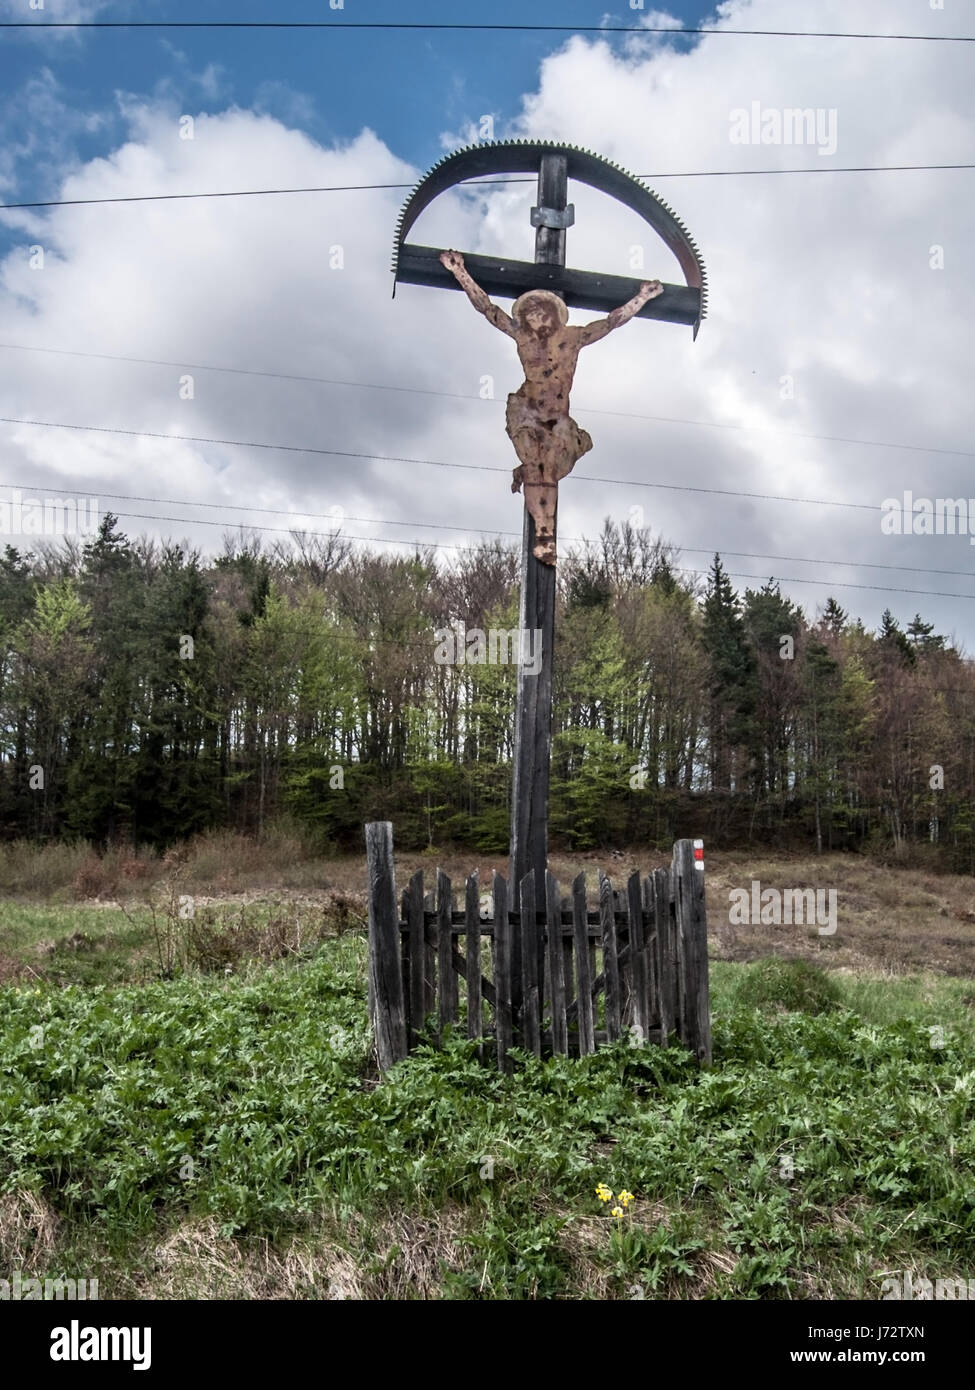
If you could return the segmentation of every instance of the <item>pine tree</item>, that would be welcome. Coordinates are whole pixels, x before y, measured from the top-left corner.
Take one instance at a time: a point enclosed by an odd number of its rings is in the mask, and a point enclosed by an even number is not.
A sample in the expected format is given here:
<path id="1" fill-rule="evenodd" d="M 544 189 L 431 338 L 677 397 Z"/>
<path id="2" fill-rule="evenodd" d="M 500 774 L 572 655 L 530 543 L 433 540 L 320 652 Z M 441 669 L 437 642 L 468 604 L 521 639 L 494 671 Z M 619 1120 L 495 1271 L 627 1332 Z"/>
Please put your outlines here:
<path id="1" fill-rule="evenodd" d="M 906 636 L 915 649 L 925 653 L 945 650 L 946 637 L 934 634 L 934 624 L 924 622 L 919 614 L 915 614 L 914 618 L 906 630 Z"/>
<path id="2" fill-rule="evenodd" d="M 757 773 L 756 792 L 772 795 L 785 789 L 788 782 L 787 756 L 799 697 L 797 678 L 797 646 L 805 627 L 801 610 L 782 596 L 779 585 L 770 579 L 759 591 L 745 590 L 744 627 L 754 655 L 756 677 L 754 735 L 752 751 Z"/>
<path id="3" fill-rule="evenodd" d="M 878 642 L 882 649 L 896 655 L 904 664 L 914 665 L 916 661 L 916 651 L 888 607 L 882 615 L 880 628 L 878 634 Z"/>
<path id="4" fill-rule="evenodd" d="M 833 597 L 829 597 L 824 608 L 822 619 L 824 626 L 831 632 L 834 637 L 839 637 L 842 633 L 848 620 L 848 614 Z"/>
<path id="5" fill-rule="evenodd" d="M 741 776 L 735 776 L 738 749 L 752 746 L 754 736 L 755 684 L 754 659 L 746 637 L 739 600 L 722 565 L 719 555 L 715 554 L 709 574 L 707 589 L 703 605 L 703 629 L 704 643 L 710 665 L 710 726 L 712 785 L 717 789 L 730 789 L 734 781 L 737 790 L 741 790 Z"/>

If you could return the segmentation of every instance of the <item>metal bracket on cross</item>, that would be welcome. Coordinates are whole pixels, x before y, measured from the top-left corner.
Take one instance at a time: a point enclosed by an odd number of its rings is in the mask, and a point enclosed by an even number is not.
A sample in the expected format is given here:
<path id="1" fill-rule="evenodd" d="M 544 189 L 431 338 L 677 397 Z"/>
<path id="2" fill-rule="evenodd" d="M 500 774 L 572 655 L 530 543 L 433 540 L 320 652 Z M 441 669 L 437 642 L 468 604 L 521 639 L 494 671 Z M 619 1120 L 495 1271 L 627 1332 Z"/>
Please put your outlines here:
<path id="1" fill-rule="evenodd" d="M 530 214 L 531 224 L 534 228 L 543 227 L 562 230 L 573 226 L 575 222 L 575 210 L 573 204 L 568 204 L 564 210 L 546 207 L 533 207 Z"/>
<path id="2" fill-rule="evenodd" d="M 572 145 L 517 141 L 490 143 L 468 147 L 452 153 L 435 165 L 412 191 L 403 208 L 396 231 L 393 260 L 394 292 L 398 283 L 458 289 L 457 281 L 438 259 L 442 250 L 405 241 L 419 216 L 441 193 L 468 180 L 506 174 L 540 174 L 544 158 L 564 158 L 567 177 L 591 186 L 629 207 L 648 223 L 676 257 L 686 284 L 664 284 L 664 293 L 646 303 L 636 316 L 692 326 L 695 339 L 707 307 L 707 285 L 705 267 L 691 235 L 667 204 L 639 180 L 610 161 Z M 567 306 L 608 312 L 626 302 L 638 291 L 642 279 L 572 269 L 558 264 L 541 264 L 466 253 L 463 258 L 470 273 L 488 295 L 515 298 L 530 289 L 546 289 L 559 293 Z M 573 205 L 553 206 L 539 198 L 539 205 L 531 210 L 531 226 L 561 234 L 575 221 Z"/>

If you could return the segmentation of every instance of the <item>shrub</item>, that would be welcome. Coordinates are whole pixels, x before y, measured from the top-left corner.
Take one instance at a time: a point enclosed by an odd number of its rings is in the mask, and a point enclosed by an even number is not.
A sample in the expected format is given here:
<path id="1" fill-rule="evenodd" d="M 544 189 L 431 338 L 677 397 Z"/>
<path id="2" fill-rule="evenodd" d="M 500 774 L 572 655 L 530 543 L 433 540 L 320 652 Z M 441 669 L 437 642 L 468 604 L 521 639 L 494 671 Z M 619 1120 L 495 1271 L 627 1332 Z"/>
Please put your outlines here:
<path id="1" fill-rule="evenodd" d="M 765 1008 L 778 1006 L 786 1011 L 814 1015 L 826 1012 L 838 1006 L 840 999 L 838 984 L 821 967 L 803 960 L 788 960 L 778 957 L 771 957 L 749 966 L 739 988 L 738 999 L 742 1004 Z"/>

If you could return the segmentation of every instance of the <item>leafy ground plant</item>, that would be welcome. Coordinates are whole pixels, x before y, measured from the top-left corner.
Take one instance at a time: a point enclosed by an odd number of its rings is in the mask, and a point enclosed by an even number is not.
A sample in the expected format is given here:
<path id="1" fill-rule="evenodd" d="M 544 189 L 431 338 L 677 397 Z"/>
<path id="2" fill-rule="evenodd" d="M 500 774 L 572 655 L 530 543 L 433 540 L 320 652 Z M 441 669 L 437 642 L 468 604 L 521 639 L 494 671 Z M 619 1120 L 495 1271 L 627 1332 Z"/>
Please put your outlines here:
<path id="1" fill-rule="evenodd" d="M 61 988 L 22 982 L 0 989 L 0 1258 L 12 1270 L 97 1274 L 103 1296 L 497 1298 L 877 1297 L 883 1271 L 899 1269 L 959 1278 L 975 1265 L 975 1044 L 961 982 L 916 981 L 911 1016 L 874 1021 L 861 982 L 838 978 L 839 1004 L 826 1012 L 770 1012 L 741 1003 L 742 967 L 726 963 L 714 972 L 715 1066 L 704 1072 L 680 1048 L 613 1046 L 583 1060 L 521 1057 L 511 1079 L 479 1063 L 465 1038 L 417 1051 L 377 1086 L 367 1026 L 364 939 L 348 933 L 321 945 L 314 955 L 239 976 L 189 974 L 140 986 Z M 592 1195 L 597 1182 L 630 1194 L 623 1231 Z M 846 1007 L 856 987 L 862 1008 Z"/>

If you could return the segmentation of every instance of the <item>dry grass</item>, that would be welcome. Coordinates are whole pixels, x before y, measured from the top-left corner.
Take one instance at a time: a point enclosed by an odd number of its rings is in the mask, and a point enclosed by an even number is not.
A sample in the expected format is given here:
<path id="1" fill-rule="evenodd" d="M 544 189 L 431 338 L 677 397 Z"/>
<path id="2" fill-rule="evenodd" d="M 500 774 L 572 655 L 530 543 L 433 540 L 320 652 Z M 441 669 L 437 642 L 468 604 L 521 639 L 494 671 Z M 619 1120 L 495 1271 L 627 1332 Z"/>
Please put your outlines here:
<path id="1" fill-rule="evenodd" d="M 812 959 L 831 968 L 899 974 L 924 970 L 958 976 L 975 976 L 975 881 L 970 877 L 881 864 L 862 856 L 708 851 L 706 880 L 712 957 L 745 962 L 771 954 Z M 96 907 L 111 901 L 133 902 L 179 881 L 179 892 L 192 894 L 198 910 L 219 906 L 244 907 L 286 894 L 291 910 L 308 912 L 319 908 L 354 930 L 366 921 L 364 856 L 315 857 L 297 833 L 285 827 L 271 830 L 261 842 L 224 832 L 207 834 L 162 857 L 117 851 L 98 857 L 85 847 L 54 846 L 38 849 L 24 844 L 0 846 L 0 893 L 26 901 L 83 900 Z M 837 890 L 838 928 L 835 936 L 819 936 L 814 926 L 733 925 L 729 920 L 729 893 L 734 887 L 748 889 L 754 879 L 764 888 Z M 644 873 L 670 862 L 667 853 L 631 849 L 603 854 L 553 854 L 550 866 L 565 888 L 580 870 L 586 871 L 591 896 L 595 894 L 599 869 L 604 869 L 620 887 L 634 868 Z M 475 869 L 487 889 L 493 872 L 508 873 L 504 855 L 426 852 L 398 853 L 395 873 L 400 888 L 417 869 L 425 869 L 429 884 L 439 864 L 457 886 Z M 0 963 L 0 979 L 12 968 Z"/>
<path id="2" fill-rule="evenodd" d="M 366 1297 L 353 1257 L 339 1245 L 322 1239 L 312 1247 L 296 1241 L 279 1251 L 265 1239 L 247 1248 L 232 1238 L 221 1235 L 218 1222 L 213 1217 L 184 1222 L 153 1248 L 144 1262 L 136 1264 L 130 1289 L 116 1295 L 151 1300 L 250 1300 L 357 1299 Z"/>
<path id="3" fill-rule="evenodd" d="M 400 1212 L 369 1224 L 354 1216 L 345 1227 L 324 1218 L 319 1229 L 274 1244 L 268 1238 L 247 1242 L 222 1234 L 216 1217 L 189 1218 L 128 1259 L 125 1268 L 119 1268 L 106 1256 L 99 1263 L 100 1296 L 112 1299 L 167 1300 L 434 1300 L 441 1296 L 444 1269 L 462 1270 L 466 1265 L 465 1232 L 471 1225 L 471 1213 L 452 1207 L 429 1218 Z M 27 1272 L 31 1267 L 25 1261 L 10 1266 Z M 55 1256 L 53 1243 L 46 1253 L 48 1261 Z"/>
<path id="4" fill-rule="evenodd" d="M 226 831 L 210 831 L 162 855 L 149 848 L 116 847 L 99 854 L 88 843 L 37 845 L 24 840 L 0 844 L 0 895 L 31 901 L 113 901 L 165 881 L 177 867 L 189 890 L 221 896 L 274 887 L 285 890 L 313 890 L 330 886 L 322 877 L 325 864 L 312 850 L 300 830 L 283 823 L 273 826 L 259 839 Z"/>
<path id="5" fill-rule="evenodd" d="M 860 856 L 833 854 L 825 856 L 707 851 L 706 882 L 711 956 L 715 959 L 750 962 L 771 955 L 807 959 L 830 968 L 897 974 L 925 971 L 961 977 L 975 977 L 975 880 L 966 875 L 939 875 L 910 868 L 891 868 Z M 837 890 L 837 930 L 835 936 L 820 936 L 815 926 L 734 924 L 729 921 L 730 889 L 749 889 L 754 879 L 764 888 Z M 644 873 L 669 864 L 669 854 L 629 850 L 616 857 L 595 854 L 550 856 L 550 867 L 565 888 L 584 869 L 591 899 L 595 894 L 600 868 L 620 887 L 634 869 Z M 492 871 L 508 874 L 504 856 L 446 855 L 432 859 L 428 854 L 397 854 L 396 868 L 398 888 L 420 867 L 432 873 L 439 863 L 457 885 L 476 868 L 484 885 L 490 886 Z M 351 857 L 328 864 L 330 882 L 361 891 L 364 875 L 363 862 Z"/>
<path id="6" fill-rule="evenodd" d="M 0 1276 L 8 1277 L 17 1270 L 25 1277 L 37 1277 L 49 1273 L 53 1267 L 58 1246 L 59 1222 L 56 1213 L 43 1199 L 28 1190 L 0 1195 Z"/>
<path id="7" fill-rule="evenodd" d="M 935 876 L 914 870 L 885 867 L 858 856 L 831 855 L 822 857 L 726 855 L 711 856 L 708 863 L 707 896 L 712 958 L 749 962 L 772 953 L 786 957 L 811 959 L 831 968 L 897 974 L 927 971 L 959 977 L 975 977 L 975 881 L 963 875 Z M 730 890 L 736 888 L 750 889 L 752 881 L 781 890 L 799 888 L 837 890 L 837 930 L 834 936 L 819 936 L 815 927 L 730 923 L 729 918 Z"/>
<path id="8" fill-rule="evenodd" d="M 313 1229 L 275 1243 L 266 1238 L 242 1240 L 223 1234 L 215 1216 L 187 1217 L 148 1244 L 130 1249 L 121 1266 L 108 1250 L 88 1242 L 80 1259 L 61 1241 L 66 1229 L 52 1209 L 32 1192 L 17 1192 L 0 1197 L 0 1270 L 38 1279 L 60 1273 L 79 1278 L 98 1278 L 99 1298 L 172 1301 L 438 1300 L 445 1296 L 444 1275 L 470 1270 L 469 1240 L 477 1214 L 453 1206 L 426 1217 L 399 1211 L 370 1222 L 355 1214 L 344 1225 L 325 1215 Z M 609 1254 L 613 1222 L 603 1214 L 580 1214 L 564 1209 L 548 1212 L 565 1222 L 556 1240 L 565 1263 L 565 1296 L 579 1301 L 702 1300 L 725 1296 L 740 1256 L 722 1245 L 703 1249 L 693 1256 L 694 1276 L 688 1281 L 669 1273 L 655 1288 L 635 1275 L 622 1281 Z M 882 1280 L 889 1276 L 967 1279 L 965 1271 L 940 1256 L 908 1250 L 886 1270 L 858 1252 L 851 1265 L 813 1265 L 804 1272 L 802 1296 L 814 1300 L 842 1300 L 876 1296 Z M 645 1202 L 631 1212 L 632 1225 L 648 1232 L 673 1222 L 677 1210 L 659 1202 Z M 830 1215 L 839 1233 L 857 1231 L 855 1201 L 848 1215 L 841 1203 Z M 486 1264 L 479 1292 L 490 1298 L 492 1291 Z"/>

